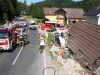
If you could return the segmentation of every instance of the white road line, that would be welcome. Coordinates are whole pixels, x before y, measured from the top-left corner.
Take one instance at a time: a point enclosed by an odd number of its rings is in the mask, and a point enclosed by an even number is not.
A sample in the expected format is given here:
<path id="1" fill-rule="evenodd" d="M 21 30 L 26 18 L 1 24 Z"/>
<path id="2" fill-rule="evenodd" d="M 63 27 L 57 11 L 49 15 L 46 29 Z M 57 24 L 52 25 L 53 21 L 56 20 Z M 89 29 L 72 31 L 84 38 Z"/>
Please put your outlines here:
<path id="1" fill-rule="evenodd" d="M 14 65 L 18 58 L 23 48 L 23 45 L 20 50 L 13 63 L 11 64 Z"/>
<path id="2" fill-rule="evenodd" d="M 29 29 L 28 32 L 27 34 L 29 34 Z"/>
<path id="3" fill-rule="evenodd" d="M 43 51 L 44 59 L 44 68 L 47 68 L 46 67 L 46 61 L 45 50 Z M 45 75 L 47 75 L 47 70 L 45 69 Z"/>

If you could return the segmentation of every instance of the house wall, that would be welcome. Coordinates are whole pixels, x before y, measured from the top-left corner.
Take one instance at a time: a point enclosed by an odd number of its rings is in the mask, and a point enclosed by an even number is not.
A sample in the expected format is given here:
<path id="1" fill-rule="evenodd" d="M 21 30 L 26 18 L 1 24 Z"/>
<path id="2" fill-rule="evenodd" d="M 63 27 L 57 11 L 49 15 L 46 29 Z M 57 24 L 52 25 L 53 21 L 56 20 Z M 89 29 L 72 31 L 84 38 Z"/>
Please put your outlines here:
<path id="1" fill-rule="evenodd" d="M 58 18 L 64 20 L 66 16 L 65 15 L 66 13 L 64 11 L 60 10 L 56 13 L 56 18 Z"/>
<path id="2" fill-rule="evenodd" d="M 45 15 L 45 18 L 47 18 L 51 21 L 61 21 L 63 23 L 64 20 L 59 20 L 55 19 L 58 17 L 55 15 Z"/>
<path id="3" fill-rule="evenodd" d="M 96 24 L 98 24 L 98 17 L 94 16 L 87 16 L 85 20 L 88 22 Z"/>
<path id="4" fill-rule="evenodd" d="M 98 25 L 100 25 L 100 15 L 98 18 Z"/>
<path id="5" fill-rule="evenodd" d="M 45 18 L 47 18 L 51 21 L 56 21 L 56 15 L 45 15 Z"/>
<path id="6" fill-rule="evenodd" d="M 57 17 L 59 15 L 52 15 L 48 14 L 50 15 L 45 15 L 45 18 L 47 18 L 51 21 L 55 21 L 59 21 L 63 23 L 64 19 L 60 19 L 58 20 Z M 85 19 L 74 19 L 70 18 L 72 19 L 66 19 L 67 24 L 73 24 L 73 22 L 74 22 L 77 21 L 75 22 L 80 21 L 85 21 Z M 56 14 L 57 14 L 57 13 L 56 12 Z M 64 14 L 64 13 L 63 12 L 63 14 Z"/>
<path id="7" fill-rule="evenodd" d="M 79 21 L 85 21 L 85 19 L 67 19 L 67 22 L 66 20 L 67 24 L 71 24 L 75 23 Z"/>
<path id="8" fill-rule="evenodd" d="M 68 20 L 67 23 L 68 24 L 72 24 L 78 20 L 75 19 L 66 19 Z"/>
<path id="9" fill-rule="evenodd" d="M 76 22 L 81 21 L 85 21 L 85 19 L 76 19 Z"/>

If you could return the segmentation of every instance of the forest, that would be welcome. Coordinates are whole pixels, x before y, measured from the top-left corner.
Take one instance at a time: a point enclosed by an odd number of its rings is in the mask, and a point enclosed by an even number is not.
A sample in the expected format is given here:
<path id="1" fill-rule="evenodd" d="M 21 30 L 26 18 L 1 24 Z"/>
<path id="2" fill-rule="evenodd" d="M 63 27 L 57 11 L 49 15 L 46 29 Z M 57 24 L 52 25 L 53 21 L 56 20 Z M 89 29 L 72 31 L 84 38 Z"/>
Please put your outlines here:
<path id="1" fill-rule="evenodd" d="M 43 12 L 43 7 L 51 7 L 66 8 L 81 8 L 86 12 L 88 11 L 93 7 L 99 3 L 100 3 L 100 0 L 83 0 L 75 2 L 76 1 L 70 0 L 46 0 L 36 3 L 33 2 L 29 5 L 27 5 L 27 1 L 24 0 L 23 4 L 22 2 L 18 2 L 18 0 L 0 0 L 0 21 L 2 21 L 6 22 L 7 20 L 11 21 L 13 17 L 23 15 L 32 16 L 34 18 L 42 19 L 44 17 Z M 20 11 L 24 10 L 26 11 L 25 15 L 23 12 Z"/>

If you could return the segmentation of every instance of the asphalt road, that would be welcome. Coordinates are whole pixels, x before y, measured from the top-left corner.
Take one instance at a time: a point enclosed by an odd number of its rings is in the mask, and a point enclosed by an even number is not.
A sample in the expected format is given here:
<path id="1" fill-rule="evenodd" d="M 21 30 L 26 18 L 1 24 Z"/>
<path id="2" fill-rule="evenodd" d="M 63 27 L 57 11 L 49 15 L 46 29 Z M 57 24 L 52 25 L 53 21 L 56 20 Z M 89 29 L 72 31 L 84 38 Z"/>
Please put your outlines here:
<path id="1" fill-rule="evenodd" d="M 45 53 L 41 53 L 41 55 L 38 49 L 38 39 L 39 41 L 38 35 L 38 31 L 36 30 L 29 30 L 29 27 L 27 27 L 27 30 L 26 30 L 29 35 L 28 34 L 29 41 L 30 43 L 24 47 L 20 47 L 16 48 L 13 52 L 6 52 L 6 51 L 4 52 L 0 52 L 0 75 L 43 75 L 43 70 L 45 66 Z"/>

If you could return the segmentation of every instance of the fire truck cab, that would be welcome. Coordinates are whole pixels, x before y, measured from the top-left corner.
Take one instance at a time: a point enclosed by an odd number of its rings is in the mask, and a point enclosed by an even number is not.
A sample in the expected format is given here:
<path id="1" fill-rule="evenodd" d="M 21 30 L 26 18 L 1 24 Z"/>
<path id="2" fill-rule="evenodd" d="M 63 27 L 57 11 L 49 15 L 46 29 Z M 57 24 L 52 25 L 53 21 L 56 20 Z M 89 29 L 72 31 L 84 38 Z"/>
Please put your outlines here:
<path id="1" fill-rule="evenodd" d="M 55 26 L 56 28 L 56 22 L 54 21 L 45 21 L 44 28 L 44 30 L 49 31 L 55 31 L 56 30 Z"/>
<path id="2" fill-rule="evenodd" d="M 15 33 L 15 29 L 19 27 L 19 24 L 17 23 L 13 23 L 15 24 L 8 23 L 10 24 L 7 24 L 0 26 L 0 50 L 11 50 L 12 51 L 13 50 L 15 45 L 16 45 L 17 38 L 17 34 Z"/>
<path id="3" fill-rule="evenodd" d="M 57 27 L 58 28 L 62 30 L 67 29 L 65 25 L 64 27 L 64 24 L 60 21 L 45 21 L 45 23 L 40 25 L 40 27 L 42 30 L 51 31 L 56 31 Z"/>

